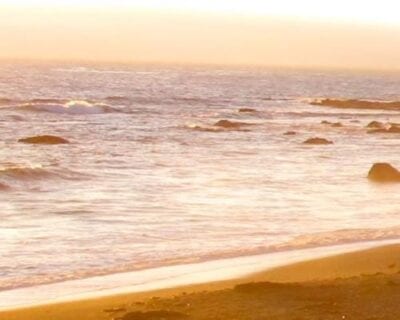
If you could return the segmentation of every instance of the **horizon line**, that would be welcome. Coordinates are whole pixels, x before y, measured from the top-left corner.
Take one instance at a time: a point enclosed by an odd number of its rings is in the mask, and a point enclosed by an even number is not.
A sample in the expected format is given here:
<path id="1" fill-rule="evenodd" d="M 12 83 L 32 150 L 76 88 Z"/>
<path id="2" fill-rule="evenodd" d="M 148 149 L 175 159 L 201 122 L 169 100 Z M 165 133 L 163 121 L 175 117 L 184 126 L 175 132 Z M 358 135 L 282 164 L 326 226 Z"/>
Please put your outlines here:
<path id="1" fill-rule="evenodd" d="M 203 67 L 214 68 L 233 68 L 237 69 L 244 68 L 282 69 L 303 70 L 337 71 L 358 72 L 385 72 L 396 73 L 400 72 L 400 67 L 366 67 L 358 66 L 352 67 L 336 65 L 308 65 L 284 64 L 234 63 L 195 62 L 154 61 L 124 60 L 95 60 L 75 58 L 67 59 L 59 58 L 61 59 L 53 58 L 49 59 L 29 58 L 0 57 L 0 64 L 36 64 L 40 65 L 63 64 L 65 65 L 70 64 L 97 65 L 146 66 L 183 67 L 190 67 L 199 68 Z"/>

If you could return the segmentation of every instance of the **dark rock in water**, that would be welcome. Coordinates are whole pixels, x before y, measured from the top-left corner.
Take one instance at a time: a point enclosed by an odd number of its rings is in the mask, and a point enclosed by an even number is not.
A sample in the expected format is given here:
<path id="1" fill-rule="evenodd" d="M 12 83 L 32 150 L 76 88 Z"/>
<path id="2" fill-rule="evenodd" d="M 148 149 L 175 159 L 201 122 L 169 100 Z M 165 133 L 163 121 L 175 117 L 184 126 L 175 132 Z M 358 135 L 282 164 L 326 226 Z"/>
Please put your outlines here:
<path id="1" fill-rule="evenodd" d="M 392 125 L 388 130 L 387 129 L 388 133 L 400 133 L 400 127 L 395 125 Z"/>
<path id="2" fill-rule="evenodd" d="M 335 122 L 337 123 L 332 123 L 332 127 L 343 127 L 343 124 L 340 122 Z"/>
<path id="3" fill-rule="evenodd" d="M 368 174 L 368 178 L 373 181 L 378 182 L 400 182 L 400 173 L 398 170 L 388 163 L 375 163 L 370 170 Z"/>
<path id="4" fill-rule="evenodd" d="M 333 142 L 323 138 L 319 138 L 318 137 L 314 138 L 311 138 L 303 142 L 305 144 L 320 145 L 324 145 L 333 144 Z"/>
<path id="5" fill-rule="evenodd" d="M 69 141 L 63 138 L 55 136 L 49 135 L 44 135 L 40 136 L 37 136 L 20 139 L 17 141 L 21 143 L 36 144 L 52 144 L 50 145 L 59 144 L 67 144 L 70 142 Z"/>
<path id="6" fill-rule="evenodd" d="M 354 120 L 349 121 L 352 123 L 360 123 L 360 120 L 358 120 L 354 119 Z"/>
<path id="7" fill-rule="evenodd" d="M 185 319 L 189 317 L 185 314 L 177 312 L 162 310 L 158 311 L 140 312 L 133 312 L 125 314 L 123 317 L 116 319 L 125 320 L 172 320 Z"/>
<path id="8" fill-rule="evenodd" d="M 332 123 L 326 120 L 322 120 L 324 121 L 321 121 L 321 124 L 327 125 L 331 125 Z"/>
<path id="9" fill-rule="evenodd" d="M 248 126 L 252 124 L 241 122 L 235 122 L 227 120 L 221 120 L 214 124 L 214 126 L 222 127 L 228 129 L 240 129 L 241 126 Z"/>
<path id="10" fill-rule="evenodd" d="M 377 121 L 373 121 L 371 122 L 365 127 L 370 128 L 374 128 L 379 129 L 384 128 L 385 125 L 381 122 Z"/>
<path id="11" fill-rule="evenodd" d="M 368 133 L 374 134 L 377 133 L 392 133 L 399 134 L 400 132 L 400 127 L 395 125 L 391 125 L 387 130 L 386 128 L 376 129 L 368 131 Z"/>
<path id="12" fill-rule="evenodd" d="M 352 99 L 348 100 L 332 99 L 322 99 L 324 100 L 315 101 L 311 102 L 311 105 L 333 107 L 340 108 L 363 109 L 387 110 L 400 110 L 400 101 L 374 101 L 362 100 Z"/>
<path id="13" fill-rule="evenodd" d="M 248 108 L 242 108 L 238 110 L 240 111 L 238 112 L 243 113 L 253 113 L 258 111 L 256 109 Z"/>
<path id="14" fill-rule="evenodd" d="M 298 134 L 294 131 L 288 131 L 283 134 L 288 136 L 290 135 L 294 135 Z"/>

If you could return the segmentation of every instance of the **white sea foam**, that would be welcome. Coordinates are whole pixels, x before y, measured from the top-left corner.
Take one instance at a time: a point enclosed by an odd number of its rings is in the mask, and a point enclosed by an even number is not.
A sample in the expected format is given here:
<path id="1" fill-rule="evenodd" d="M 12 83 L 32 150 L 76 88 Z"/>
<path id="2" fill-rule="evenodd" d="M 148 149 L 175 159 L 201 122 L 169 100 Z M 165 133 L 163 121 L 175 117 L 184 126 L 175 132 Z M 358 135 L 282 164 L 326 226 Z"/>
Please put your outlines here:
<path id="1" fill-rule="evenodd" d="M 76 101 L 72 100 L 62 104 L 54 103 L 43 103 L 37 102 L 24 104 L 19 107 L 21 109 L 30 111 L 43 112 L 55 113 L 64 114 L 78 115 L 93 114 L 97 114 L 117 112 L 117 109 L 105 104 L 99 103 L 93 103 L 86 101 Z"/>

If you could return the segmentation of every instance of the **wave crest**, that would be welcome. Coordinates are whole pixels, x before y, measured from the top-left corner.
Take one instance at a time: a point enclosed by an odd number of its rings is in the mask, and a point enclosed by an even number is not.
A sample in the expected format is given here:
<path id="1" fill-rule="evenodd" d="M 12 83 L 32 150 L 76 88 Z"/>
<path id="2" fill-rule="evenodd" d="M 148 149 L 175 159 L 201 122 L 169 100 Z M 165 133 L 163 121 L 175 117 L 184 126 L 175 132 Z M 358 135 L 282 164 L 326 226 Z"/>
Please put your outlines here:
<path id="1" fill-rule="evenodd" d="M 295 238 L 286 245 L 290 246 L 303 248 L 312 247 L 316 247 L 336 245 L 360 242 L 373 241 L 380 241 L 396 239 L 400 239 L 400 226 L 395 226 L 395 227 L 376 229 L 369 228 L 361 229 L 345 229 L 328 232 L 323 232 L 299 236 Z"/>
<path id="2" fill-rule="evenodd" d="M 8 188 L 14 184 L 12 183 L 25 182 L 32 182 L 44 180 L 51 180 L 55 179 L 66 180 L 83 180 L 86 176 L 84 174 L 70 170 L 65 169 L 45 168 L 41 166 L 23 167 L 25 166 L 14 166 L 11 167 L 0 169 L 0 189 L 2 189 L 2 186 Z"/>
<path id="3" fill-rule="evenodd" d="M 0 106 L 1 106 L 10 104 L 14 101 L 8 98 L 1 98 L 0 96 Z"/>
<path id="4" fill-rule="evenodd" d="M 119 110 L 110 106 L 106 104 L 100 103 L 93 103 L 83 100 L 82 101 L 76 100 L 72 100 L 64 103 L 44 102 L 30 102 L 19 106 L 19 108 L 27 111 L 36 112 L 44 112 L 60 114 L 69 114 L 73 115 L 75 114 L 79 115 L 88 114 L 98 114 L 120 112 Z"/>

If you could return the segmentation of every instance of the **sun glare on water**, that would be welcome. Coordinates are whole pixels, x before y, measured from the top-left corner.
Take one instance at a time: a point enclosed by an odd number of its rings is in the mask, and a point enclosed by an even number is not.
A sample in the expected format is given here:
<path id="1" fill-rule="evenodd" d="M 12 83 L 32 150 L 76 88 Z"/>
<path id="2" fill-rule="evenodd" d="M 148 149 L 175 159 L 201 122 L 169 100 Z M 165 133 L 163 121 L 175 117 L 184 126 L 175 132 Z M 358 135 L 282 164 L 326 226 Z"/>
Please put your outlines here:
<path id="1" fill-rule="evenodd" d="M 358 0 L 340 0 L 332 1 L 308 0 L 282 0 L 278 1 L 268 0 L 203 0 L 199 1 L 195 0 L 190 1 L 186 0 L 70 0 L 61 0 L 57 1 L 45 0 L 0 0 L 0 4 L 24 7 L 25 6 L 57 6 L 80 7 L 112 7 L 116 9 L 124 7 L 160 10 L 184 11 L 205 12 L 233 13 L 272 16 L 279 17 L 294 17 L 318 19 L 325 19 L 387 23 L 399 23 L 399 17 L 400 3 L 395 0 L 372 0 L 368 1 Z"/>

